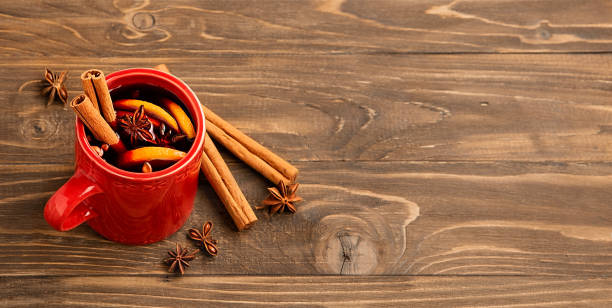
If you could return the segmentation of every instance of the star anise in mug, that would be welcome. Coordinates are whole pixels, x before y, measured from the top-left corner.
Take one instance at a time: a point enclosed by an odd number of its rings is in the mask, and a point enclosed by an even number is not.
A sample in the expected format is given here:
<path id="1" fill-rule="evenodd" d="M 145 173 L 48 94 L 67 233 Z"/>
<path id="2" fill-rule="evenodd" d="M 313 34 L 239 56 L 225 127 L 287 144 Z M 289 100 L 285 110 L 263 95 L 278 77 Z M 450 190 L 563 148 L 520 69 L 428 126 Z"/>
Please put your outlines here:
<path id="1" fill-rule="evenodd" d="M 195 250 L 191 253 L 189 253 L 189 250 L 181 247 L 177 242 L 175 251 L 168 251 L 168 255 L 171 257 L 165 259 L 164 262 L 169 265 L 168 272 L 174 272 L 178 270 L 181 275 L 183 275 L 186 267 L 189 267 L 189 261 L 193 260 L 198 252 L 198 250 Z"/>
<path id="2" fill-rule="evenodd" d="M 153 126 L 151 122 L 146 115 L 144 111 L 144 105 L 141 105 L 134 113 L 133 115 L 126 115 L 118 119 L 117 120 L 119 126 L 125 134 L 129 136 L 131 144 L 134 146 L 140 141 L 145 142 L 156 144 L 155 137 L 153 133 Z"/>
<path id="3" fill-rule="evenodd" d="M 297 183 L 286 185 L 282 180 L 278 185 L 278 187 L 267 188 L 270 193 L 270 195 L 262 202 L 261 206 L 256 207 L 256 209 L 261 209 L 268 208 L 270 214 L 280 213 L 285 212 L 295 213 L 296 211 L 295 203 L 302 201 L 302 198 L 296 195 L 297 190 L 300 184 Z"/>
<path id="4" fill-rule="evenodd" d="M 217 256 L 218 250 L 216 246 L 217 242 L 216 240 L 212 239 L 211 234 L 210 234 L 213 226 L 212 222 L 208 221 L 203 226 L 202 233 L 197 229 L 193 228 L 188 230 L 188 234 L 191 239 L 197 241 L 201 248 L 202 248 L 211 256 Z"/>
<path id="5" fill-rule="evenodd" d="M 48 96 L 47 107 L 57 98 L 66 106 L 68 93 L 66 87 L 64 83 L 67 75 L 67 71 L 64 71 L 58 74 L 50 71 L 49 69 L 45 68 L 44 79 L 46 86 L 42 90 L 42 95 Z"/>

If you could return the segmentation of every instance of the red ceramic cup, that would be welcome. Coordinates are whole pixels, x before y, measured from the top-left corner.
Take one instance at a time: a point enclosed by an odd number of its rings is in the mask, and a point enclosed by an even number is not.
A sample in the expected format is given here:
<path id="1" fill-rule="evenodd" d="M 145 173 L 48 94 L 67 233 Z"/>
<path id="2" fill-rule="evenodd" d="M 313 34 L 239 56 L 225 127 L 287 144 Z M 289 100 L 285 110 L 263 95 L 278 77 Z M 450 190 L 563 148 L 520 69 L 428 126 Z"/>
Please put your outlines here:
<path id="1" fill-rule="evenodd" d="M 113 241 L 128 244 L 146 244 L 162 240 L 177 231 L 190 215 L 198 185 L 198 180 L 204 137 L 204 116 L 199 100 L 190 88 L 182 81 L 172 75 L 157 70 L 137 68 L 114 72 L 106 77 L 110 90 L 120 87 L 144 84 L 162 88 L 174 94 L 188 109 L 197 131 L 194 142 L 186 157 L 166 169 L 150 173 L 138 173 L 122 170 L 106 162 L 96 155 L 87 142 L 83 124 L 77 117 L 76 124 L 76 172 L 47 202 L 44 212 L 44 217 L 51 226 L 60 231 L 68 231 L 85 222 L 101 235 Z"/>

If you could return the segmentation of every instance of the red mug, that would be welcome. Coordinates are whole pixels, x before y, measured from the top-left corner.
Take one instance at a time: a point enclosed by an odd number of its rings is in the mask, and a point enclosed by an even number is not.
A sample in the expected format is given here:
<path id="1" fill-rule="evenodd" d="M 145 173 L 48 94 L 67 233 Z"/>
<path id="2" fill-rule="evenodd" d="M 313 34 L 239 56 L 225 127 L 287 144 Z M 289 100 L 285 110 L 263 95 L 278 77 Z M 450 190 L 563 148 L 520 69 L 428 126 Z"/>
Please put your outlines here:
<path id="1" fill-rule="evenodd" d="M 87 141 L 83 123 L 77 117 L 75 146 L 76 168 L 74 175 L 50 198 L 45 207 L 44 216 L 47 222 L 54 228 L 60 231 L 68 231 L 85 222 L 93 229 L 106 238 L 113 241 L 126 244 L 146 244 L 162 240 L 177 231 L 190 215 L 198 186 L 198 178 L 205 133 L 204 116 L 199 100 L 190 88 L 182 81 L 173 75 L 153 69 L 136 68 L 111 73 L 106 78 L 110 90 L 120 87 L 143 84 L 161 88 L 175 95 L 188 109 L 197 131 L 193 144 L 186 156 L 168 168 L 150 173 L 138 173 L 122 170 L 106 162 L 91 149 Z"/>

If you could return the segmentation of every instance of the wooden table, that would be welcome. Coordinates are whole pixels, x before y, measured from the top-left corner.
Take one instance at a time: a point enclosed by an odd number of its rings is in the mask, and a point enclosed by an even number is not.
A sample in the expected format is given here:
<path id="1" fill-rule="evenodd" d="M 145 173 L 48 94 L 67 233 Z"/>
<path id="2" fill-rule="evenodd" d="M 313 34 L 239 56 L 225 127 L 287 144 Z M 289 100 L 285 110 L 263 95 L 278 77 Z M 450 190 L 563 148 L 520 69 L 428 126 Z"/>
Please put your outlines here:
<path id="1" fill-rule="evenodd" d="M 223 1 L 67 1 L 3 1 L 0 7 L 0 247 L 0 305 L 137 307 L 220 306 L 434 306 L 438 307 L 611 306 L 612 300 L 612 7 L 607 0 L 542 0 L 520 1 L 431 0 Z M 258 210 L 259 221 L 251 230 L 236 233 L 230 218 L 203 177 L 192 215 L 182 229 L 165 241 L 145 246 L 126 246 L 106 241 L 85 225 L 66 233 L 53 230 L 42 217 L 44 203 L 73 173 L 74 113 L 58 104 L 47 107 L 39 94 L 43 69 L 70 70 L 68 85 L 70 98 L 80 93 L 79 73 L 93 67 L 109 72 L 131 67 L 152 67 L 162 62 L 189 84 L 208 107 L 300 168 L 302 202 L 296 214 L 271 216 Z M 199 257 L 183 278 L 168 274 L 161 261 L 175 242 L 188 244 L 184 231 L 207 220 L 213 220 L 220 251 L 218 258 Z M 250 203 L 256 206 L 266 195 L 267 181 L 227 153 L 223 153 Z"/>

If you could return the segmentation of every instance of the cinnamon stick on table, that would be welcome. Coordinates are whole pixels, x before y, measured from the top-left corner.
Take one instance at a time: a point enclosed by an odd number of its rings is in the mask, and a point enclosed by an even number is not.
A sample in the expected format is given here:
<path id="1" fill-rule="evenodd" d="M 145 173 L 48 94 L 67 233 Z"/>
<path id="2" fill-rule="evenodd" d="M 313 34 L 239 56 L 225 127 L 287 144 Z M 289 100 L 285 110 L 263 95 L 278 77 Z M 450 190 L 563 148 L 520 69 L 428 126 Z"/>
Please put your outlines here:
<path id="1" fill-rule="evenodd" d="M 244 196 L 231 172 L 208 134 L 206 134 L 205 139 L 201 165 L 201 169 L 207 179 L 226 208 L 239 231 L 249 228 L 252 224 L 256 222 L 257 218 L 253 210 Z M 167 67 L 163 64 L 155 67 L 155 69 L 169 73 Z"/>
<path id="2" fill-rule="evenodd" d="M 276 185 L 282 180 L 287 184 L 294 182 L 299 172 L 297 168 L 262 145 L 257 142 L 204 106 L 202 106 L 207 120 L 207 128 L 214 127 L 209 132 L 215 140 L 221 143 L 231 152 L 271 181 Z M 210 126 L 209 122 L 214 124 Z M 260 163 L 264 160 L 264 164 Z"/>
<path id="3" fill-rule="evenodd" d="M 91 101 L 94 108 L 96 109 L 100 109 L 106 121 L 112 125 L 115 125 L 116 115 L 104 73 L 100 70 L 96 69 L 90 69 L 81 74 L 81 82 L 85 93 Z"/>
<path id="4" fill-rule="evenodd" d="M 95 107 L 89 98 L 82 93 L 71 100 L 70 105 L 81 120 L 86 125 L 97 140 L 110 145 L 116 152 L 121 153 L 126 151 L 125 146 L 117 135 Z"/>
<path id="5" fill-rule="evenodd" d="M 205 106 L 202 106 L 206 120 L 206 126 L 207 130 L 214 139 L 225 147 L 236 156 L 276 185 L 281 181 L 287 184 L 294 182 L 299 172 L 297 168 L 268 149 L 254 140 L 226 121 Z M 154 68 L 169 73 L 169 70 L 165 64 L 160 64 Z"/>
<path id="6" fill-rule="evenodd" d="M 248 228 L 258 220 L 240 189 L 235 179 L 210 138 L 207 133 L 205 137 L 204 150 L 201 168 L 205 176 L 225 206 L 239 231 Z"/>
<path id="7" fill-rule="evenodd" d="M 272 182 L 277 184 L 282 181 L 286 184 L 293 182 L 258 156 L 249 151 L 244 145 L 211 122 L 207 120 L 206 125 L 207 132 L 214 137 L 215 140 L 220 143 L 237 157 Z M 206 112 L 206 116 L 210 115 Z"/>

